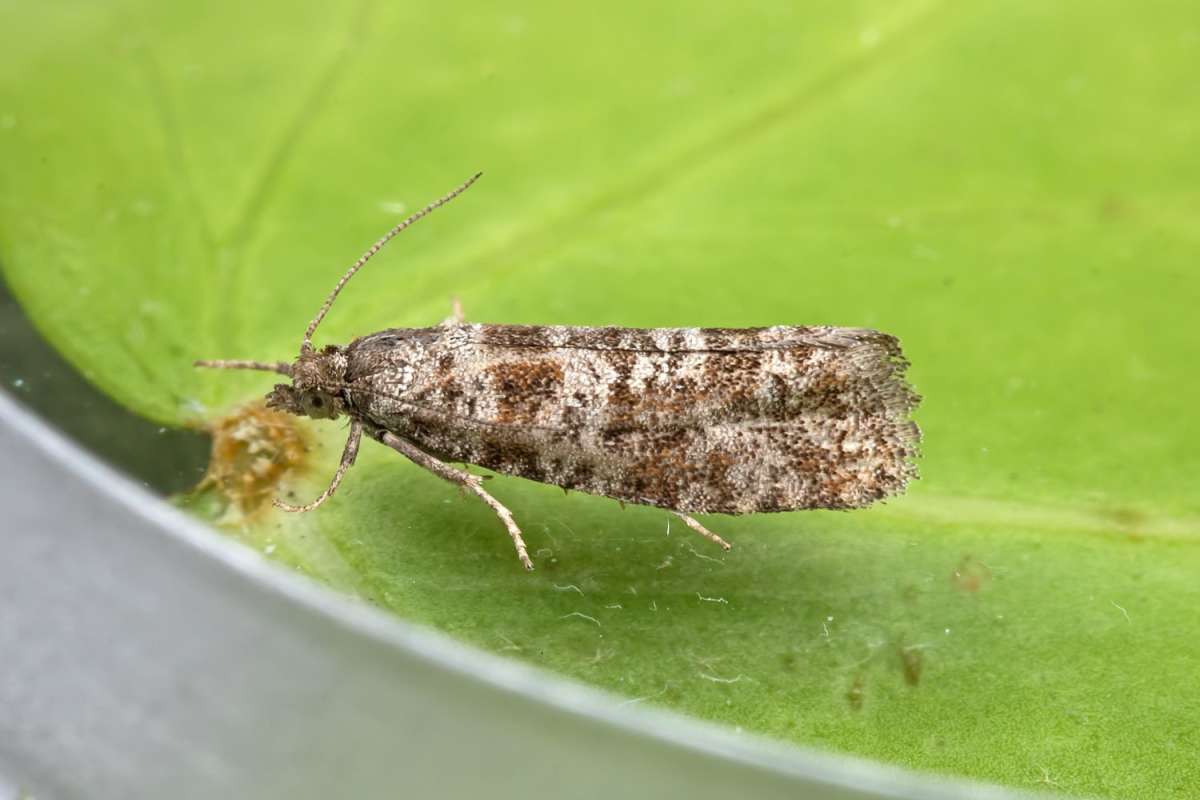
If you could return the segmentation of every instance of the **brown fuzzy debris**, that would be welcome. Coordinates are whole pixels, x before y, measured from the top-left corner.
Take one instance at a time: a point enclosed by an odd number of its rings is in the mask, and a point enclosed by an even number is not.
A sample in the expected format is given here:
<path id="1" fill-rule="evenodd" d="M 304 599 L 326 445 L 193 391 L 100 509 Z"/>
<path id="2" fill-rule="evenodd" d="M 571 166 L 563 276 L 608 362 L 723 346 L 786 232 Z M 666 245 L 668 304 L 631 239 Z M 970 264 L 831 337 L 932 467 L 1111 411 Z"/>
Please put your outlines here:
<path id="1" fill-rule="evenodd" d="M 278 485 L 288 474 L 302 464 L 307 452 L 307 446 L 291 415 L 266 408 L 259 404 L 248 404 L 211 423 L 208 429 L 213 441 L 208 470 L 198 489 L 216 488 L 230 506 L 247 515 L 269 506 L 278 491 Z"/>

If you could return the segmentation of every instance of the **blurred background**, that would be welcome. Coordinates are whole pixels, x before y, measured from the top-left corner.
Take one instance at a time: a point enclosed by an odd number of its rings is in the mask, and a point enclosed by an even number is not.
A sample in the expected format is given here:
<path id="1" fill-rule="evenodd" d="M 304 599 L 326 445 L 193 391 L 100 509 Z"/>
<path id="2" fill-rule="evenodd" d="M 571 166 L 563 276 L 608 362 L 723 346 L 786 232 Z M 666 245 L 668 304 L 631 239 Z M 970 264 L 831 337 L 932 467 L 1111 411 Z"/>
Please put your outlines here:
<path id="1" fill-rule="evenodd" d="M 673 4 L 154 3 L 108 2 L 0 6 L 0 269 L 7 287 L 0 378 L 11 392 L 165 495 L 194 485 L 208 464 L 206 426 L 271 388 L 269 376 L 193 372 L 193 358 L 293 358 L 305 325 L 344 268 L 395 221 L 483 169 L 476 188 L 390 245 L 348 288 L 321 329 L 318 343 L 341 342 L 384 327 L 436 324 L 458 295 L 471 321 L 630 326 L 820 324 L 875 327 L 901 337 L 922 403 L 923 479 L 904 497 L 867 512 L 709 520 L 737 548 L 726 557 L 669 531 L 665 515 L 499 477 L 490 485 L 524 523 L 539 572 L 517 575 L 507 540 L 487 513 L 408 465 L 368 446 L 336 502 L 303 519 L 230 509 L 229 497 L 190 498 L 189 507 L 250 547 L 373 604 L 496 652 L 549 668 L 637 700 L 796 743 L 1010 786 L 1100 796 L 1179 797 L 1194 792 L 1200 711 L 1196 605 L 1200 602 L 1200 434 L 1195 324 L 1200 246 L 1200 8 L 1193 3 L 829 3 Z M 311 425 L 312 462 L 288 477 L 284 490 L 315 495 L 337 461 L 342 430 Z"/>

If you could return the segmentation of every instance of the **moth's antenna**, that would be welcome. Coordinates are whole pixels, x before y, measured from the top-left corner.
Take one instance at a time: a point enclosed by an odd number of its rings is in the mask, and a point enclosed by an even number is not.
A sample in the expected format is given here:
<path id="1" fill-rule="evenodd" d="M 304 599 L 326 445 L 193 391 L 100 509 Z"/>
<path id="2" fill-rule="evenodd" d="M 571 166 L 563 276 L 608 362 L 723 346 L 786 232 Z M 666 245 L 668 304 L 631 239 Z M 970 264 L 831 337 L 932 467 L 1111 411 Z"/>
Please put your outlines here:
<path id="1" fill-rule="evenodd" d="M 312 352 L 312 336 L 342 289 L 358 270 L 390 240 L 402 231 L 423 217 L 450 201 L 470 187 L 483 173 L 478 172 L 460 186 L 446 195 L 413 214 L 390 230 L 358 259 L 341 278 L 320 309 L 318 313 L 306 329 L 300 352 Z"/>
<path id="2" fill-rule="evenodd" d="M 197 367 L 232 369 L 243 369 L 276 372 L 287 376 L 291 376 L 292 368 L 290 364 L 282 362 L 265 362 L 246 360 L 197 360 L 192 364 Z"/>

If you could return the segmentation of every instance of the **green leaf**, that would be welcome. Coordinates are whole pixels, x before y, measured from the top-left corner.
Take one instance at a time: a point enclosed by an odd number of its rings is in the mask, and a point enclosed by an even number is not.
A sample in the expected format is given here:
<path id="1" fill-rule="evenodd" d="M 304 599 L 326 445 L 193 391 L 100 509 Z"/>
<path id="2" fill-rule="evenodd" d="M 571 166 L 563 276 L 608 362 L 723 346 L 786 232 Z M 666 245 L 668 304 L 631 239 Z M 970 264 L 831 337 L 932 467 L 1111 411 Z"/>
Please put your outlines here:
<path id="1" fill-rule="evenodd" d="M 658 326 L 822 323 L 873 326 L 901 336 L 923 404 L 924 478 L 906 496 L 869 511 L 707 520 L 736 547 L 725 556 L 655 512 L 501 477 L 489 484 L 524 526 L 539 571 L 524 575 L 490 511 L 371 443 L 333 502 L 304 518 L 267 513 L 241 535 L 289 564 L 411 619 L 643 701 L 797 742 L 1017 786 L 1100 796 L 1178 797 L 1197 785 L 1200 720 L 1200 424 L 1194 307 L 1200 296 L 1200 95 L 1196 91 L 1200 20 L 1195 3 L 754 3 L 733 13 L 727 4 L 478 4 L 445 12 L 423 4 L 165 3 L 7 5 L 0 22 L 0 267 L 40 330 L 92 381 L 133 410 L 174 425 L 215 416 L 271 386 L 263 374 L 194 372 L 193 358 L 291 359 L 307 323 L 343 268 L 398 218 L 483 168 L 487 176 L 461 200 L 401 236 L 349 286 L 317 337 L 330 343 L 389 326 L 436 323 L 459 294 L 472 321 Z M 301 499 L 320 491 L 338 458 L 343 429 L 313 424 L 320 458 L 291 488 Z"/>

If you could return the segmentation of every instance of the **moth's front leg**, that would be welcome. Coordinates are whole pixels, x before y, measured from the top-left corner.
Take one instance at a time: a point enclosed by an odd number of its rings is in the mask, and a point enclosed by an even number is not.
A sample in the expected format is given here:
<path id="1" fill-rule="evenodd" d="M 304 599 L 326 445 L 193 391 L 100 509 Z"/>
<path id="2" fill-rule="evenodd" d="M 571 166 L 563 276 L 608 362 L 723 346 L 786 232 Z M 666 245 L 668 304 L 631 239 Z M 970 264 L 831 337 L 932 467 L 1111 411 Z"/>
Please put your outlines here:
<path id="1" fill-rule="evenodd" d="M 527 570 L 533 570 L 533 564 L 529 557 L 521 532 L 508 509 L 482 488 L 482 478 L 446 464 L 424 452 L 408 441 L 387 431 L 380 431 L 379 440 L 419 465 L 445 480 L 455 483 L 473 492 L 493 510 L 505 526 L 516 548 L 518 559 Z"/>
<path id="2" fill-rule="evenodd" d="M 320 496 L 313 501 L 301 506 L 290 505 L 278 499 L 273 500 L 273 506 L 285 511 L 302 513 L 313 510 L 320 506 L 335 493 L 348 469 L 354 464 L 359 448 L 361 438 L 364 428 L 363 423 L 357 419 L 352 419 L 348 437 L 341 460 L 330 484 Z"/>

